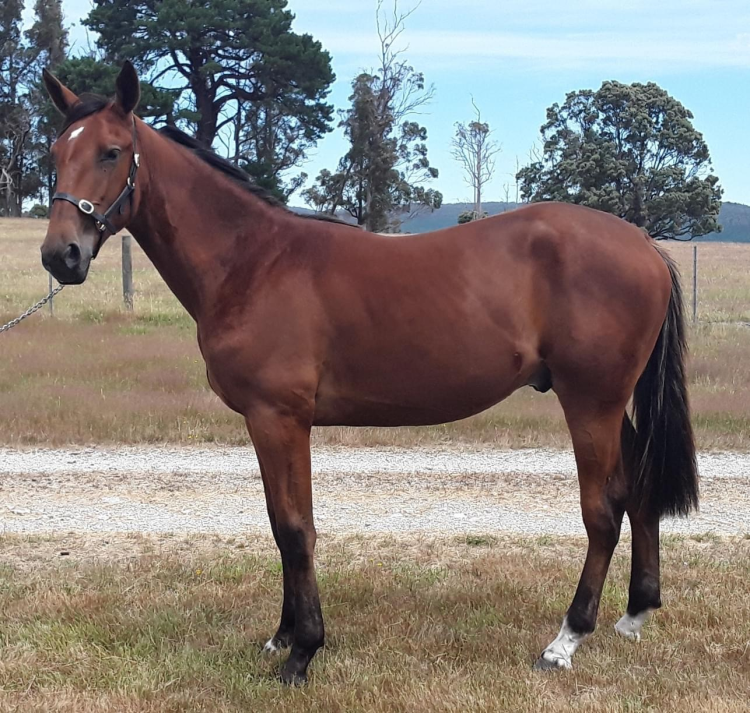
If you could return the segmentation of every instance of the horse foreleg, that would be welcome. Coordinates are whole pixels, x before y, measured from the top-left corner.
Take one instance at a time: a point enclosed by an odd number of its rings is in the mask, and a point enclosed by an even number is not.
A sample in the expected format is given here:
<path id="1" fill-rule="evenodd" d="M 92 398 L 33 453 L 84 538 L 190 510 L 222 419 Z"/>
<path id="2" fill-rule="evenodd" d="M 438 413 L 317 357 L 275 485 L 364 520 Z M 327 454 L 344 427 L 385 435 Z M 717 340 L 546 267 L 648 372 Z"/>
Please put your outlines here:
<path id="1" fill-rule="evenodd" d="M 268 515 L 275 542 L 281 553 L 283 576 L 283 601 L 279 626 L 275 635 L 268 640 L 264 646 L 264 652 L 269 653 L 276 653 L 291 646 L 294 632 L 294 603 L 290 569 L 287 563 L 286 558 L 281 550 L 276 522 L 275 513 L 271 496 L 271 490 L 263 467 L 259 459 L 259 465 L 264 487 Z"/>
<path id="2" fill-rule="evenodd" d="M 316 533 L 313 520 L 310 453 L 310 426 L 293 416 L 279 413 L 271 409 L 262 409 L 248 416 L 248 425 L 261 467 L 272 529 L 281 554 L 284 576 L 284 602 L 279 630 L 267 646 L 276 648 L 291 643 L 292 650 L 280 673 L 283 683 L 300 684 L 307 680 L 306 671 L 311 660 L 324 641 L 324 628 L 314 567 L 314 552 Z"/>

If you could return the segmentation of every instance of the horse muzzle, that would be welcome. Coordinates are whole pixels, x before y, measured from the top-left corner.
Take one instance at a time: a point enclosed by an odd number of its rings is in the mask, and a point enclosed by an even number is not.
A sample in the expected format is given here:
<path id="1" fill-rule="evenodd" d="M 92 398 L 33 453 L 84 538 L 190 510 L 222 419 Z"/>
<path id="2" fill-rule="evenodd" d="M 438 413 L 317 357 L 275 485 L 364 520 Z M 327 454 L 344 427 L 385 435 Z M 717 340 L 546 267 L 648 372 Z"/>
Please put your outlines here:
<path id="1" fill-rule="evenodd" d="M 42 248 L 42 263 L 44 267 L 59 283 L 71 285 L 83 283 L 87 276 L 92 256 L 91 250 L 84 248 L 77 242 L 70 242 L 59 247 L 53 248 Z"/>

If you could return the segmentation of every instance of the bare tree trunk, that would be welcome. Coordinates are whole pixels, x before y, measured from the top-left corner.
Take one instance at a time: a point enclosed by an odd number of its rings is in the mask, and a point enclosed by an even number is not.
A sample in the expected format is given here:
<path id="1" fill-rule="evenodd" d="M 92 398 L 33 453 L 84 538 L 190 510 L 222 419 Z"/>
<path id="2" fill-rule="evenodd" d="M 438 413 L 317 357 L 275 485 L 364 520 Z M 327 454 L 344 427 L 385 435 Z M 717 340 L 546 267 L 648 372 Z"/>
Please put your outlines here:
<path id="1" fill-rule="evenodd" d="M 237 111 L 235 117 L 234 136 L 235 142 L 234 161 L 235 165 L 239 165 L 241 150 L 241 140 L 242 118 L 242 104 L 239 100 L 237 103 Z"/>
<path id="2" fill-rule="evenodd" d="M 23 204 L 22 191 L 23 161 L 19 151 L 16 157 L 15 163 L 13 180 L 11 186 L 11 207 L 10 214 L 14 217 L 21 217 L 22 213 L 22 202 Z"/>
<path id="3" fill-rule="evenodd" d="M 477 148 L 477 170 L 476 193 L 475 215 L 478 219 L 481 215 L 482 183 L 482 170 L 483 166 L 482 161 L 483 160 L 481 142 Z"/>

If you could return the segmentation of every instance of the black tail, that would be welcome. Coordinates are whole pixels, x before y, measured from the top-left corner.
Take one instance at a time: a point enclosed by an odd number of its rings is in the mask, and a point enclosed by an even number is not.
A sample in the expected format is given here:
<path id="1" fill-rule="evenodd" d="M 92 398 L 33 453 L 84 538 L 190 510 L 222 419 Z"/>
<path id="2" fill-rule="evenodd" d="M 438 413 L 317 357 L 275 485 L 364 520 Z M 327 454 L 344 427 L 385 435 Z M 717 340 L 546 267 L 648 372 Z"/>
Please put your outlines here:
<path id="1" fill-rule="evenodd" d="M 658 515 L 685 515 L 698 507 L 699 494 L 697 466 L 693 433 L 690 419 L 685 370 L 686 345 L 682 293 L 677 267 L 669 256 L 659 251 L 670 272 L 672 286 L 668 311 L 656 344 L 647 365 L 636 386 L 634 396 L 635 439 L 633 444 L 635 473 L 634 494 L 636 501 Z"/>

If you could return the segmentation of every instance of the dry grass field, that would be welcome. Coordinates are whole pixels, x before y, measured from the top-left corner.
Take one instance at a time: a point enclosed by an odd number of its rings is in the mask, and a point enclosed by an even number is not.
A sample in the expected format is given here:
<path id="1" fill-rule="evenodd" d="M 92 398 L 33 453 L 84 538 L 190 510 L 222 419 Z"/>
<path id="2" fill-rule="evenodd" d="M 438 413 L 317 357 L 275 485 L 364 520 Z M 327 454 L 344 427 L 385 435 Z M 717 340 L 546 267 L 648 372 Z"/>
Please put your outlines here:
<path id="1" fill-rule="evenodd" d="M 228 411 L 208 389 L 191 319 L 178 304 L 136 245 L 134 254 L 135 312 L 131 316 L 122 309 L 118 237 L 105 246 L 85 286 L 67 288 L 55 301 L 56 319 L 38 315 L 0 338 L 3 360 L 0 369 L 0 444 L 48 444 L 120 442 L 198 442 L 245 443 L 247 439 L 241 419 Z M 699 245 L 700 325 L 691 330 L 691 392 L 700 447 L 706 449 L 745 449 L 750 447 L 750 327 L 733 323 L 750 322 L 750 246 L 705 244 Z M 496 407 L 472 419 L 440 427 L 413 429 L 319 429 L 315 437 L 320 444 L 395 445 L 451 443 L 490 443 L 498 447 L 568 446 L 567 432 L 554 394 L 541 395 L 527 388 Z M 47 224 L 43 221 L 2 219 L 0 229 L 0 323 L 16 316 L 47 292 L 47 277 L 40 266 L 38 250 Z M 687 294 L 692 280 L 692 245 L 670 245 L 682 268 Z"/>
<path id="2" fill-rule="evenodd" d="M 531 672 L 533 660 L 557 631 L 580 572 L 586 543 L 571 538 L 494 538 L 480 534 L 459 538 L 319 537 L 318 572 L 329 637 L 311 668 L 311 684 L 303 690 L 284 690 L 274 680 L 280 660 L 259 651 L 275 625 L 280 604 L 281 571 L 271 539 L 122 535 L 0 536 L 0 713 L 170 713 L 262 711 L 378 712 L 395 711 L 582 711 L 601 712 L 673 711 L 747 712 L 750 690 L 750 539 L 723 539 L 713 536 L 663 537 L 664 607 L 648 624 L 640 645 L 618 639 L 611 628 L 626 606 L 629 563 L 627 542 L 618 549 L 602 602 L 598 632 L 579 650 L 573 671 L 550 676 Z M 247 443 L 241 419 L 225 409 L 208 389 L 191 322 L 139 250 L 135 248 L 135 313 L 122 310 L 118 239 L 104 248 L 85 286 L 67 288 L 55 301 L 55 319 L 45 311 L 0 338 L 0 445 L 119 443 Z M 737 323 L 750 322 L 750 246 L 700 245 L 700 324 L 691 330 L 691 393 L 701 449 L 750 449 L 750 328 Z M 478 417 L 440 427 L 416 429 L 318 429 L 317 443 L 365 445 L 569 446 L 557 399 L 527 389 Z M 17 315 L 47 292 L 47 278 L 38 261 L 45 222 L 0 220 L 0 324 Z M 692 246 L 674 245 L 687 288 L 691 282 Z"/>
<path id="3" fill-rule="evenodd" d="M 0 566 L 0 606 L 5 622 L 0 632 L 0 712 L 89 713 L 318 711 L 328 713 L 453 711 L 535 713 L 539 710 L 608 712 L 675 711 L 737 713 L 748 710 L 750 692 L 750 539 L 723 541 L 710 537 L 664 537 L 664 607 L 647 625 L 639 645 L 616 637 L 612 627 L 626 604 L 628 567 L 626 542 L 620 546 L 602 602 L 598 630 L 578 651 L 573 671 L 554 674 L 532 673 L 531 663 L 556 632 L 578 575 L 584 547 L 580 540 L 465 538 L 406 542 L 396 539 L 322 537 L 319 543 L 319 578 L 329 641 L 311 666 L 311 684 L 302 690 L 285 690 L 274 681 L 280 659 L 260 653 L 278 614 L 281 580 L 278 562 L 268 541 L 128 537 L 117 540 L 71 538 L 0 539 L 6 562 Z"/>

